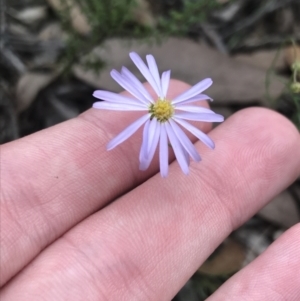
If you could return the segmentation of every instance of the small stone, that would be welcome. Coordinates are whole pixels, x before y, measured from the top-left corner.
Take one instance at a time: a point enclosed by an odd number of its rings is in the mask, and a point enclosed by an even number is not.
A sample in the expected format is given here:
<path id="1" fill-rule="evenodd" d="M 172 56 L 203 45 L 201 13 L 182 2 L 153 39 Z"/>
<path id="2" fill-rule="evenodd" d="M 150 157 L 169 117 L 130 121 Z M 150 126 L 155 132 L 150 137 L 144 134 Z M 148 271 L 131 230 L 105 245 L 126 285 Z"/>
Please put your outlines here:
<path id="1" fill-rule="evenodd" d="M 273 199 L 269 204 L 259 211 L 258 215 L 266 220 L 285 228 L 289 228 L 294 225 L 300 222 L 300 218 L 295 201 L 292 196 L 288 191 L 285 191 Z"/>

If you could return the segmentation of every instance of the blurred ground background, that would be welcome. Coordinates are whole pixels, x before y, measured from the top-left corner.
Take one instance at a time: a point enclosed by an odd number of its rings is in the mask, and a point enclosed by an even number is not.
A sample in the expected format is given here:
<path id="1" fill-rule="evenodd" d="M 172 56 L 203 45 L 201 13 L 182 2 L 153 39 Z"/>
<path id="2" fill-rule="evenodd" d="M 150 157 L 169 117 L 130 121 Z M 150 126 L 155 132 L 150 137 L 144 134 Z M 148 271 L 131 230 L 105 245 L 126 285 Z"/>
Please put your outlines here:
<path id="1" fill-rule="evenodd" d="M 194 84 L 206 77 L 212 77 L 215 83 L 208 93 L 215 99 L 212 105 L 215 111 L 228 117 L 238 110 L 251 106 L 269 107 L 285 115 L 300 127 L 300 47 L 300 0 L 294 0 L 84 0 L 0 0 L 0 142 L 5 143 L 74 117 L 91 107 L 93 102 L 92 91 L 100 88 L 117 92 L 121 90 L 108 75 L 111 69 L 126 66 L 132 71 L 136 71 L 128 56 L 129 51 L 134 50 L 143 56 L 151 52 L 156 58 L 161 72 L 172 68 L 172 77 Z M 229 277 L 260 254 L 288 228 L 300 221 L 300 179 L 224 241 L 173 300 L 198 301 L 204 300 Z"/>

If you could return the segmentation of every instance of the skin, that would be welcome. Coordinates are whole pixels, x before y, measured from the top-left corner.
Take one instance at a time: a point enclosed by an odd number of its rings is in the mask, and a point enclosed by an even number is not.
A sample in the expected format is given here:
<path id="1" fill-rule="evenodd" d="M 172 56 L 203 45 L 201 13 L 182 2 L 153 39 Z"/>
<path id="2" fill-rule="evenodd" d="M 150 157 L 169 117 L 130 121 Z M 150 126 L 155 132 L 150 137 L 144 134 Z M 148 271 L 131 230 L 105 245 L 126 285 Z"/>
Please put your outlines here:
<path id="1" fill-rule="evenodd" d="M 194 143 L 204 159 L 199 163 L 191 162 L 190 175 L 184 176 L 176 161 L 170 164 L 169 178 L 162 179 L 158 173 L 158 160 L 156 156 L 147 172 L 138 171 L 138 156 L 141 143 L 141 131 L 109 153 L 105 149 L 106 144 L 127 125 L 134 120 L 139 113 L 103 111 L 92 109 L 74 119 L 13 142 L 1 146 L 1 300 L 59 301 L 64 300 L 129 300 L 158 301 L 171 299 L 212 252 L 231 232 L 246 221 L 297 178 L 300 173 L 300 137 L 295 127 L 284 117 L 270 110 L 261 108 L 253 108 L 239 111 L 214 130 L 208 123 L 196 123 L 203 131 L 208 132 L 217 145 L 213 152 L 200 142 Z M 259 257 L 224 284 L 208 301 L 219 301 L 300 300 L 300 224 L 287 231 Z M 187 84 L 173 80 L 170 88 L 169 99 L 189 88 Z"/>

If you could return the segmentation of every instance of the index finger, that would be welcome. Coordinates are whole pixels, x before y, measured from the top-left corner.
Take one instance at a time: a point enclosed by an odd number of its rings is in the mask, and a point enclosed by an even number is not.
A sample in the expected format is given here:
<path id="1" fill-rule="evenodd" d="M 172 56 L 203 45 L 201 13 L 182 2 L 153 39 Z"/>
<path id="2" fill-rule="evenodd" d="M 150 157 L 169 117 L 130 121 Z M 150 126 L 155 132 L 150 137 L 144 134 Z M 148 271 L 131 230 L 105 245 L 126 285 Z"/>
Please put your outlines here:
<path id="1" fill-rule="evenodd" d="M 1 226 L 1 262 L 2 270 L 0 284 L 4 284 L 49 244 L 87 216 L 104 206 L 109 202 L 143 182 L 158 171 L 158 163 L 156 158 L 149 169 L 141 173 L 138 168 L 138 155 L 141 142 L 141 135 L 136 135 L 112 152 L 107 152 L 105 148 L 107 142 L 135 119 L 138 113 L 131 113 L 108 112 L 89 110 L 80 117 L 8 144 L 1 146 L 2 171 Z M 190 87 L 187 84 L 172 80 L 170 87 L 170 97 L 173 97 Z M 209 131 L 210 123 L 197 124 L 205 132 Z"/>

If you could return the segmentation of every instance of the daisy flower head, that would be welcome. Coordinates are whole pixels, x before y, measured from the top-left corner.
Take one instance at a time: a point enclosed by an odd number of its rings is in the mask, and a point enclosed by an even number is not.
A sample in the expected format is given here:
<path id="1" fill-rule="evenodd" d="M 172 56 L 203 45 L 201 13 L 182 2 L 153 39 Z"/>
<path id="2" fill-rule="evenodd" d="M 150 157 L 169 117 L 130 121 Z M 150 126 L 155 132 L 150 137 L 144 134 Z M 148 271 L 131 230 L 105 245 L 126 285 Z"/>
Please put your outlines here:
<path id="1" fill-rule="evenodd" d="M 146 55 L 147 65 L 136 52 L 130 52 L 130 58 L 139 70 L 152 87 L 156 94 L 154 99 L 134 74 L 129 71 L 126 67 L 122 67 L 121 72 L 114 70 L 111 71 L 111 76 L 119 85 L 130 93 L 130 97 L 111 92 L 100 90 L 95 91 L 93 96 L 102 100 L 93 104 L 93 107 L 97 109 L 128 111 L 140 111 L 145 113 L 142 116 L 126 128 L 112 140 L 107 144 L 107 149 L 111 150 L 126 140 L 136 132 L 140 127 L 144 125 L 142 143 L 139 156 L 140 166 L 140 170 L 146 170 L 149 166 L 159 144 L 159 150 L 160 172 L 163 177 L 167 177 L 168 173 L 169 159 L 169 145 L 170 145 L 183 172 L 188 175 L 189 170 L 190 156 L 194 161 L 199 162 L 201 158 L 194 145 L 187 136 L 183 130 L 184 129 L 190 132 L 210 148 L 214 149 L 214 142 L 204 133 L 185 120 L 208 122 L 220 122 L 224 121 L 224 116 L 215 113 L 209 109 L 193 105 L 193 102 L 211 99 L 210 97 L 201 93 L 212 85 L 212 80 L 209 78 L 204 79 L 189 89 L 172 99 L 168 99 L 167 95 L 170 79 L 171 71 L 166 71 L 160 76 L 156 62 L 152 55 Z"/>

